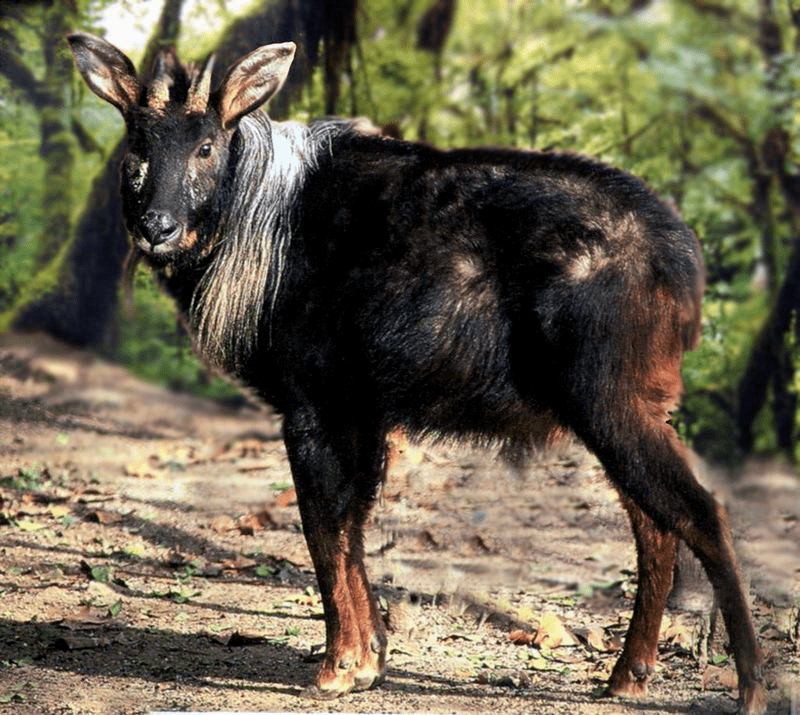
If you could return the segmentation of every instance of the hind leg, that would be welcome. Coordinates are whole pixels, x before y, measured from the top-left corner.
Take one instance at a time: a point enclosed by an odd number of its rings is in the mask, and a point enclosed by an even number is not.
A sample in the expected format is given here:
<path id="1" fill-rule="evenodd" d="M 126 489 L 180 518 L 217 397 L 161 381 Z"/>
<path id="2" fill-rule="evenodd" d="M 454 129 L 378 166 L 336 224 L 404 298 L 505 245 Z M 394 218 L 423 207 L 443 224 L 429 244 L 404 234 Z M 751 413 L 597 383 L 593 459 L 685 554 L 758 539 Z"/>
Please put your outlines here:
<path id="1" fill-rule="evenodd" d="M 658 554 L 656 570 L 647 575 L 645 592 L 637 606 L 629 633 L 633 645 L 626 646 L 614 671 L 609 687 L 631 692 L 631 679 L 636 679 L 652 654 L 654 636 L 663 611 L 674 557 L 674 545 L 666 534 L 678 534 L 699 558 L 714 588 L 730 638 L 737 668 L 742 711 L 751 715 L 764 712 L 766 703 L 762 672 L 763 660 L 758 646 L 746 596 L 739 575 L 730 532 L 724 512 L 711 495 L 697 483 L 689 467 L 682 447 L 670 425 L 660 421 L 635 397 L 626 401 L 623 395 L 616 395 L 622 408 L 612 408 L 604 415 L 595 414 L 592 426 L 581 424 L 584 441 L 599 457 L 611 479 L 626 499 L 634 504 L 633 515 L 640 560 L 650 561 Z M 640 543 L 643 536 L 659 534 L 654 544 Z M 670 566 L 670 576 L 663 572 L 667 562 Z M 628 670 L 633 678 L 625 678 Z M 637 515 L 639 509 L 645 520 Z"/>
<path id="2" fill-rule="evenodd" d="M 638 586 L 633 614 L 625 640 L 624 647 L 610 677 L 607 690 L 609 695 L 636 695 L 644 693 L 648 677 L 652 674 L 657 658 L 657 647 L 663 611 L 671 587 L 678 542 L 676 534 L 660 530 L 647 515 L 630 499 L 623 497 L 622 501 L 629 515 L 637 547 Z"/>
<path id="3" fill-rule="evenodd" d="M 366 689 L 382 680 L 385 668 L 386 646 L 385 629 L 368 581 L 364 564 L 363 527 L 382 475 L 385 444 L 382 436 L 374 430 L 323 424 L 310 408 L 299 414 L 287 415 L 284 422 L 284 436 L 291 465 L 306 539 L 316 573 L 324 609 L 326 628 L 326 654 L 313 684 L 305 693 L 316 698 L 333 698 L 353 690 Z"/>
<path id="4" fill-rule="evenodd" d="M 748 602 L 737 565 L 725 509 L 711 498 L 712 504 L 706 513 L 706 520 L 696 519 L 682 521 L 679 525 L 679 533 L 689 547 L 700 560 L 713 587 L 726 627 L 735 659 L 742 712 L 746 715 L 757 715 L 766 711 L 766 697 L 763 674 L 763 656 L 757 642 Z"/>

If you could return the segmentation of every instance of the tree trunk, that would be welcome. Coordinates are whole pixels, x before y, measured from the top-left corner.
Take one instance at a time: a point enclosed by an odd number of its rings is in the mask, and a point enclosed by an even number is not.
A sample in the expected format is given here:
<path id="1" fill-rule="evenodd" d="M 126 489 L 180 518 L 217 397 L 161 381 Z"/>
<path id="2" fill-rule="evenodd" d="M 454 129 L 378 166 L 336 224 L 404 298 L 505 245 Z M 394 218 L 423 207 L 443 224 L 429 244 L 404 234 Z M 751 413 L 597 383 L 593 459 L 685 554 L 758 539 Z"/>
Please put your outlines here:
<path id="1" fill-rule="evenodd" d="M 38 299 L 22 307 L 14 324 L 15 329 L 44 331 L 57 338 L 76 345 L 99 347 L 103 342 L 116 311 L 118 287 L 123 261 L 128 249 L 127 237 L 121 218 L 121 202 L 118 191 L 118 167 L 123 151 L 123 145 L 118 145 L 102 173 L 94 180 L 88 207 L 83 213 L 75 229 L 75 237 L 69 252 L 61 266 L 57 285 Z"/>
<path id="2" fill-rule="evenodd" d="M 776 428 L 781 445 L 791 459 L 794 447 L 793 437 L 795 420 L 794 411 L 796 404 L 787 389 L 783 389 L 793 375 L 793 367 L 787 372 L 786 338 L 792 327 L 793 318 L 800 309 L 800 240 L 796 240 L 784 281 L 778 293 L 776 302 L 756 340 L 745 372 L 738 386 L 739 408 L 737 419 L 737 444 L 744 453 L 751 453 L 753 446 L 753 424 L 766 399 L 769 384 L 777 375 L 781 378 L 774 389 L 774 394 L 777 401 Z"/>
<path id="3" fill-rule="evenodd" d="M 42 37 L 45 62 L 45 75 L 43 84 L 44 98 L 40 111 L 40 153 L 45 163 L 45 183 L 43 199 L 43 230 L 38 242 L 35 268 L 40 269 L 52 260 L 60 247 L 69 239 L 70 232 L 72 200 L 72 173 L 74 162 L 73 144 L 65 98 L 65 88 L 69 87 L 72 74 L 71 60 L 63 45 L 63 38 L 74 26 L 76 10 L 73 2 L 58 2 L 45 8 Z"/>
<path id="4" fill-rule="evenodd" d="M 776 124 L 767 134 L 759 147 L 757 166 L 751 168 L 755 181 L 755 205 L 764 207 L 761 218 L 764 227 L 763 256 L 768 274 L 768 285 L 773 302 L 772 310 L 757 338 L 746 369 L 738 385 L 737 445 L 746 455 L 753 450 L 753 423 L 767 400 L 768 388 L 772 386 L 772 408 L 777 445 L 790 460 L 794 460 L 794 436 L 796 420 L 797 397 L 789 388 L 794 376 L 794 366 L 787 338 L 800 305 L 800 238 L 796 239 L 782 285 L 778 286 L 777 249 L 770 197 L 776 184 L 780 187 L 793 220 L 795 231 L 800 231 L 800 199 L 794 179 L 785 173 L 790 150 L 790 140 L 784 128 Z M 760 0 L 758 44 L 767 65 L 767 90 L 776 91 L 781 70 L 776 60 L 782 52 L 783 42 L 780 28 L 775 18 L 772 0 Z"/>

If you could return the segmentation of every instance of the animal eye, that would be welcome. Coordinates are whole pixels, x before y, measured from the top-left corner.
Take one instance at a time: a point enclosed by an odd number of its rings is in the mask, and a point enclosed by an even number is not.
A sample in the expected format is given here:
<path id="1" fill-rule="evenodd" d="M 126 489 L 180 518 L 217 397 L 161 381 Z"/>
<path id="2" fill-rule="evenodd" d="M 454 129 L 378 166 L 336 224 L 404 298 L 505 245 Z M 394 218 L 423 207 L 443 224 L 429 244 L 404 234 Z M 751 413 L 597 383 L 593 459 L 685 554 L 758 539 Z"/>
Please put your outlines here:
<path id="1" fill-rule="evenodd" d="M 203 158 L 207 158 L 211 155 L 212 151 L 212 146 L 211 142 L 207 142 L 202 144 L 199 149 L 197 153 L 198 157 Z"/>

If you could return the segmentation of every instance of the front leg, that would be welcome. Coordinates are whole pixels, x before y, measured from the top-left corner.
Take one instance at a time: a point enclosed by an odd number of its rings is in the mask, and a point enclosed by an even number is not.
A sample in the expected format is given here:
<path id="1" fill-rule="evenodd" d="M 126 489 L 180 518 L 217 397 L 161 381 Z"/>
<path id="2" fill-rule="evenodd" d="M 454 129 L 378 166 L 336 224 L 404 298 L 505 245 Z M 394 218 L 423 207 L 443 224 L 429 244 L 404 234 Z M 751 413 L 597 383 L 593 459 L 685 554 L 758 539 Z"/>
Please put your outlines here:
<path id="1" fill-rule="evenodd" d="M 385 437 L 376 427 L 343 426 L 341 416 L 338 423 L 321 419 L 315 410 L 308 408 L 286 416 L 284 423 L 284 436 L 293 476 L 306 540 L 316 573 L 324 609 L 326 628 L 326 655 L 314 683 L 305 693 L 317 698 L 332 698 L 351 691 L 366 689 L 382 681 L 385 672 L 386 640 L 385 629 L 368 581 L 364 565 L 363 526 L 383 475 Z"/>

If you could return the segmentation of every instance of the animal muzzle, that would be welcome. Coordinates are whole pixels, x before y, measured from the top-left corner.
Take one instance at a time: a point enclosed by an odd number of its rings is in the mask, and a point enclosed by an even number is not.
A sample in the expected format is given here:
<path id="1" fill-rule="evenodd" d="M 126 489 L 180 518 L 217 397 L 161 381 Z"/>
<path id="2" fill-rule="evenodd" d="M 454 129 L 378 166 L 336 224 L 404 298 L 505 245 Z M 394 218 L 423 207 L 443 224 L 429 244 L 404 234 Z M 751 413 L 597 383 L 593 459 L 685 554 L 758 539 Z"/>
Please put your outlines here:
<path id="1" fill-rule="evenodd" d="M 157 251 L 160 246 L 162 250 L 167 248 L 166 244 L 179 238 L 182 234 L 181 224 L 167 211 L 149 210 L 145 214 L 139 224 L 139 230 L 142 237 L 153 251 Z"/>

